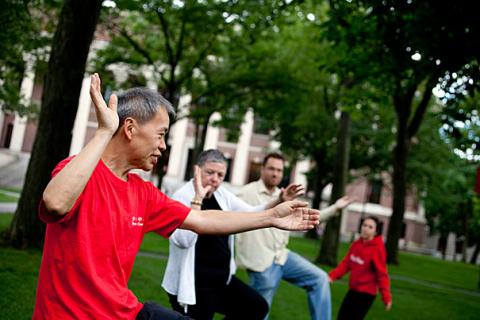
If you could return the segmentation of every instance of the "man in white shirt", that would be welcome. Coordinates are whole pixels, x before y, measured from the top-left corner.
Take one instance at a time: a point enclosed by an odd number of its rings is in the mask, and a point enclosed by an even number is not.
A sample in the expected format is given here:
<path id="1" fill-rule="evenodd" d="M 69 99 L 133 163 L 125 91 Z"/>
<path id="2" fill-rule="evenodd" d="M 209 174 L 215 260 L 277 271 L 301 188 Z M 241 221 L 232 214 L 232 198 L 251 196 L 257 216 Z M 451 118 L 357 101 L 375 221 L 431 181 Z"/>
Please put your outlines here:
<path id="1" fill-rule="evenodd" d="M 308 301 L 311 318 L 316 320 L 320 319 L 327 320 L 331 319 L 331 301 L 328 274 L 301 256 L 287 249 L 289 231 L 271 228 L 241 233 L 236 236 L 236 261 L 238 265 L 247 269 L 250 279 L 250 285 L 263 296 L 271 307 L 273 297 L 281 279 L 283 279 L 306 290 L 308 295 Z M 237 195 L 251 205 L 257 205 L 278 198 L 282 191 L 278 188 L 283 176 L 284 160 L 283 156 L 277 153 L 270 153 L 265 158 L 262 166 L 260 179 L 243 187 Z M 352 201 L 347 197 L 343 197 L 333 205 L 320 211 L 320 221 L 324 221 L 335 215 Z"/>

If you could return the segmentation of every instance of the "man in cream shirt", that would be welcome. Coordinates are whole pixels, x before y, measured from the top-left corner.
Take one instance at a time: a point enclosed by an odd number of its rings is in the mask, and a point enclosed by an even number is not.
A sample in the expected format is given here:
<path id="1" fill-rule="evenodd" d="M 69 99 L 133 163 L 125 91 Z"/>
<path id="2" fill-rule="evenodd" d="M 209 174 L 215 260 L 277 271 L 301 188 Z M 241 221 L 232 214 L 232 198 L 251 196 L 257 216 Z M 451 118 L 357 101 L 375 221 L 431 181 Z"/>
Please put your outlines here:
<path id="1" fill-rule="evenodd" d="M 331 319 L 331 301 L 328 274 L 301 256 L 287 249 L 290 232 L 271 228 L 241 233 L 236 236 L 236 261 L 239 266 L 247 269 L 251 286 L 263 296 L 271 307 L 274 294 L 282 279 L 287 281 L 306 290 L 308 297 L 308 302 L 311 318 L 316 320 L 320 319 L 327 320 Z M 284 157 L 277 153 L 270 153 L 265 158 L 263 162 L 260 179 L 243 187 L 237 195 L 251 205 L 266 203 L 281 196 L 281 191 L 278 187 L 283 177 Z M 343 197 L 333 205 L 320 211 L 320 221 L 324 221 L 335 215 L 352 201 L 347 197 Z"/>

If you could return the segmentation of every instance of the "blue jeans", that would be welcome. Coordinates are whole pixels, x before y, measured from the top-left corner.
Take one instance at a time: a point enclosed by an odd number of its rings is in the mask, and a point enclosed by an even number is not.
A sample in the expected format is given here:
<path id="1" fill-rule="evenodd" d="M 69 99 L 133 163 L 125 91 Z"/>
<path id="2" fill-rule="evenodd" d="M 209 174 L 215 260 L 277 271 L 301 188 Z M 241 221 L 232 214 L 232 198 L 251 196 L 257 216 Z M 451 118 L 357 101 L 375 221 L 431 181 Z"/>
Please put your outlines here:
<path id="1" fill-rule="evenodd" d="M 249 276 L 252 287 L 263 296 L 271 307 L 273 297 L 279 285 L 281 278 L 293 284 L 306 290 L 308 295 L 308 304 L 312 320 L 331 320 L 331 298 L 329 282 L 327 273 L 322 270 L 301 256 L 293 252 L 289 252 L 287 260 L 284 265 L 273 264 L 263 272 L 248 271 Z"/>

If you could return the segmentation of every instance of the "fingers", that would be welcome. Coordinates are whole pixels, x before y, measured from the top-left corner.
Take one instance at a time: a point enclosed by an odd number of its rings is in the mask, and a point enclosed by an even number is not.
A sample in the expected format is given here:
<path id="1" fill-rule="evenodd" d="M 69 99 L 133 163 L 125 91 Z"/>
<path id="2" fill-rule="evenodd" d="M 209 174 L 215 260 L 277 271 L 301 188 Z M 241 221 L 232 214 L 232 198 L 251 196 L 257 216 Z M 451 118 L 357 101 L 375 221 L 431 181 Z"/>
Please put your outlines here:
<path id="1" fill-rule="evenodd" d="M 117 112 L 118 98 L 116 94 L 112 94 L 110 97 L 109 102 L 109 107 L 111 110 Z"/>
<path id="2" fill-rule="evenodd" d="M 298 208 L 307 207 L 308 205 L 308 203 L 303 201 L 296 200 L 292 200 L 294 201 L 291 201 L 291 207 L 294 209 Z"/>
<path id="3" fill-rule="evenodd" d="M 101 83 L 99 75 L 96 73 L 91 76 L 90 93 L 91 98 L 97 108 L 101 106 L 105 105 L 102 94 L 101 93 Z"/>

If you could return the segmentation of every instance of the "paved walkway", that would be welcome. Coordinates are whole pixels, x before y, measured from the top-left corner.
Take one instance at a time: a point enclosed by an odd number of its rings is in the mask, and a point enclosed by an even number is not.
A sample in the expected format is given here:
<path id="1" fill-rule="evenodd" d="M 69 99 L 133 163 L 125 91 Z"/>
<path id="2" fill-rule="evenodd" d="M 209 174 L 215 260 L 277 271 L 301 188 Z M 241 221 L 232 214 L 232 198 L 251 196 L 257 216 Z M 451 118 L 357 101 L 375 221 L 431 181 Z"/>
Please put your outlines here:
<path id="1" fill-rule="evenodd" d="M 0 214 L 13 213 L 15 212 L 17 207 L 17 203 L 0 203 Z"/>

